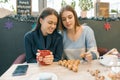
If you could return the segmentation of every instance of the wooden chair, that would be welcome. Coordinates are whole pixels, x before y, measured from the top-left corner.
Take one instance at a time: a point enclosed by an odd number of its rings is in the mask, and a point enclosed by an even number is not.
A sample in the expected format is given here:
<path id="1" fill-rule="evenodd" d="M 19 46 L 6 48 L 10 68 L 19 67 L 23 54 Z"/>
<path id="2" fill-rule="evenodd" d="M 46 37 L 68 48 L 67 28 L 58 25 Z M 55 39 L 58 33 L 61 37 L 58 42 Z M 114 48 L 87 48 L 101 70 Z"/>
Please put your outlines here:
<path id="1" fill-rule="evenodd" d="M 14 60 L 13 64 L 20 64 L 25 62 L 26 60 L 25 61 L 26 57 L 26 55 L 27 54 L 23 53 L 21 54 Z"/>
<path id="2" fill-rule="evenodd" d="M 108 48 L 98 47 L 99 56 L 103 56 L 105 54 L 110 50 L 106 49 Z"/>

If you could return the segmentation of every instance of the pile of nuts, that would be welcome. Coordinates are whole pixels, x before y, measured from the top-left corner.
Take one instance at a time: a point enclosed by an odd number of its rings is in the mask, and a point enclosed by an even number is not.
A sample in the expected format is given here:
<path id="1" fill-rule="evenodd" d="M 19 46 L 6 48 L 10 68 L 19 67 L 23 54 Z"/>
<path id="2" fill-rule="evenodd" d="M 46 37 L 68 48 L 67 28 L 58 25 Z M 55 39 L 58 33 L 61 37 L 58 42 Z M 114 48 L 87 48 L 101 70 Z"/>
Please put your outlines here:
<path id="1" fill-rule="evenodd" d="M 95 80 L 105 80 L 105 77 L 101 75 L 100 76 L 100 71 L 96 69 L 97 70 L 88 70 L 88 71 L 91 75 L 95 77 Z"/>
<path id="2" fill-rule="evenodd" d="M 58 64 L 67 68 L 75 72 L 78 72 L 78 65 L 80 64 L 80 60 L 61 60 L 57 62 L 59 63 Z"/>
<path id="3" fill-rule="evenodd" d="M 107 75 L 112 79 L 110 80 L 120 80 L 120 72 L 116 73 L 111 72 Z"/>

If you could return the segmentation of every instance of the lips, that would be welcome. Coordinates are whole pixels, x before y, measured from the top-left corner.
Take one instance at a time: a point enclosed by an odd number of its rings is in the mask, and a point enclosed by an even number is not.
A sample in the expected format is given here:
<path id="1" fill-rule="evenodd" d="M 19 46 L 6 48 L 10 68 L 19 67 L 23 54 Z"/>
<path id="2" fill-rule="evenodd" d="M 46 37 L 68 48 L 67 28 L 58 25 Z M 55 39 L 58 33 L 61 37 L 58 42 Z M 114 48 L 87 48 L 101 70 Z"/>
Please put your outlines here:
<path id="1" fill-rule="evenodd" d="M 52 32 L 55 30 L 53 28 L 49 28 L 49 31 Z"/>
<path id="2" fill-rule="evenodd" d="M 69 24 L 65 26 L 69 28 L 70 26 L 71 28 L 71 24 Z"/>
<path id="3" fill-rule="evenodd" d="M 68 22 L 67 24 L 66 22 L 66 26 L 69 27 L 72 25 L 72 24 Z"/>

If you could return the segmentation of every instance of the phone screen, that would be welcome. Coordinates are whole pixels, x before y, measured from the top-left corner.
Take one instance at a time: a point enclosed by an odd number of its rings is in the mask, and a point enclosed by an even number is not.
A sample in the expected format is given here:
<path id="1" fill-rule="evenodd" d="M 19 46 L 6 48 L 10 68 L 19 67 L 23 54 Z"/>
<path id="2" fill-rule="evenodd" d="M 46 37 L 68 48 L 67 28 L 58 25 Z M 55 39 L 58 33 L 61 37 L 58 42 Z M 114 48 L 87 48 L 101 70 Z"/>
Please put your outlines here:
<path id="1" fill-rule="evenodd" d="M 27 71 L 28 67 L 28 65 L 18 65 L 12 74 L 14 76 L 18 76 L 25 75 Z"/>

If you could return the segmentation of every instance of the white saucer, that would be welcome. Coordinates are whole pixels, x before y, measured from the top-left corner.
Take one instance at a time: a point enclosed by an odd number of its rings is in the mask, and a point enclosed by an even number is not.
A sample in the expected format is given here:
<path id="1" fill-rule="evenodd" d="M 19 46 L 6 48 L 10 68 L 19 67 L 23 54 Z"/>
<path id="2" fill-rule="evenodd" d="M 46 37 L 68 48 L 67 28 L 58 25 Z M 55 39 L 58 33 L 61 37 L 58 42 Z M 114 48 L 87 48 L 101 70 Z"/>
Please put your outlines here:
<path id="1" fill-rule="evenodd" d="M 117 67 L 111 67 L 112 72 L 116 73 L 120 72 L 120 67 L 118 66 L 119 67 L 115 66 Z"/>
<path id="2" fill-rule="evenodd" d="M 110 67 L 111 66 L 115 66 L 113 65 L 114 63 L 113 62 L 104 60 L 105 59 L 99 59 L 100 64 L 102 64 L 102 65 Z M 120 62 L 118 61 L 116 65 L 119 66 L 120 66 Z"/>
<path id="3" fill-rule="evenodd" d="M 105 61 L 102 59 L 99 60 L 100 64 L 101 64 L 105 66 L 111 66 L 111 64 L 109 62 Z"/>
<path id="4" fill-rule="evenodd" d="M 109 66 L 113 66 L 117 65 L 118 67 L 118 57 L 115 55 L 103 55 L 105 56 L 100 56 L 99 61 L 102 65 Z"/>
<path id="5" fill-rule="evenodd" d="M 44 72 L 31 76 L 32 77 L 28 80 L 57 80 L 57 78 L 56 74 L 49 72 Z"/>

